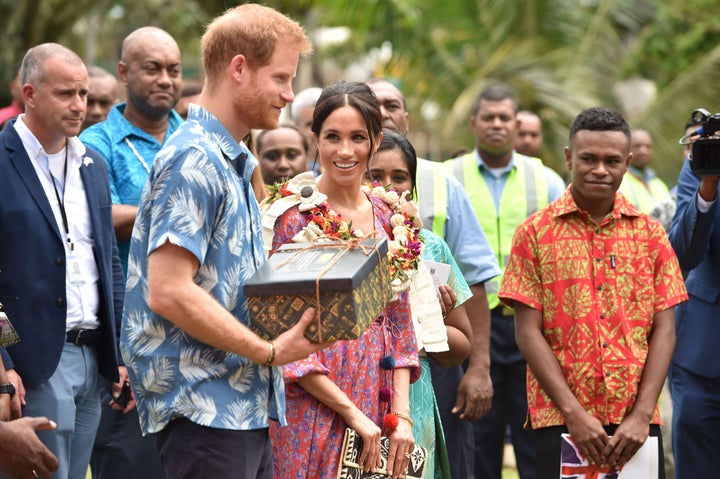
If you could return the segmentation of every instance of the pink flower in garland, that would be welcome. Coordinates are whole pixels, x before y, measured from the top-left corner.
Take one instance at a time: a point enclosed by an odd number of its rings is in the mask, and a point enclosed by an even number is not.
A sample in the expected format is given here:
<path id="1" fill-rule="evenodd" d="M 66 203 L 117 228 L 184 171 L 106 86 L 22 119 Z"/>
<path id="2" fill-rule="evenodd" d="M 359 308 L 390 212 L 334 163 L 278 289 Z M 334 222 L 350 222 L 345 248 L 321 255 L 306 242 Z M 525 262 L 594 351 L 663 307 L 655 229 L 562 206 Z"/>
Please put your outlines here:
<path id="1" fill-rule="evenodd" d="M 393 238 L 389 245 L 388 260 L 389 258 L 391 279 L 394 283 L 393 287 L 395 291 L 401 291 L 408 288 L 411 277 L 419 266 L 420 255 L 422 251 L 422 239 L 419 235 L 421 221 L 410 213 L 418 211 L 414 204 L 406 199 L 408 192 L 399 195 L 393 185 L 383 186 L 375 180 L 371 185 L 364 185 L 363 188 L 366 193 L 378 196 L 396 213 L 391 217 L 392 234 Z"/>

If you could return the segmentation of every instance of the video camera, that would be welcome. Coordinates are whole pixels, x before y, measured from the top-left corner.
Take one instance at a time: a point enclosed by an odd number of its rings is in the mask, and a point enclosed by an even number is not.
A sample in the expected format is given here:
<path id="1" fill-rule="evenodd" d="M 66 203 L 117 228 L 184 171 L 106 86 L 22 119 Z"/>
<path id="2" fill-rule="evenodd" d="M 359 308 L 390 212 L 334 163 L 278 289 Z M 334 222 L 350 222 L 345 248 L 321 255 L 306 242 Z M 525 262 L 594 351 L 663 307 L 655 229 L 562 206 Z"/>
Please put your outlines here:
<path id="1" fill-rule="evenodd" d="M 720 176 L 720 135 L 720 114 L 711 114 L 706 110 L 701 108 L 693 111 L 692 118 L 700 127 L 696 130 L 680 139 L 680 143 L 686 145 L 692 143 L 692 151 L 690 164 L 694 173 L 700 176 Z M 689 140 L 692 137 L 699 135 L 701 136 L 693 141 Z"/>

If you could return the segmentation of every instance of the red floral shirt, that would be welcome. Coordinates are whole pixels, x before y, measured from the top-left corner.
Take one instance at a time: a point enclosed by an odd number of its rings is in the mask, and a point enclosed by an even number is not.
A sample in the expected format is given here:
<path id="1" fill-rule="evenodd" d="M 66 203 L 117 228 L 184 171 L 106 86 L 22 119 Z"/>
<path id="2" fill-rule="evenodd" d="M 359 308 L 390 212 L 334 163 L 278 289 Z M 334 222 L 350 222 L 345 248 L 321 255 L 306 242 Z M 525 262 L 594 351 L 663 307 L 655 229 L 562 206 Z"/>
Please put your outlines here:
<path id="1" fill-rule="evenodd" d="M 500 298 L 508 304 L 518 301 L 543 312 L 543 333 L 562 369 L 571 390 L 586 410 L 605 424 L 620 424 L 633 407 L 648 351 L 648 341 L 655 314 L 688 299 L 676 256 L 661 225 L 647 215 L 641 213 L 620 194 L 616 194 L 612 213 L 598 226 L 587 213 L 577 207 L 568 188 L 559 199 L 531 216 L 516 230 L 510 257 L 499 293 Z M 532 371 L 528 367 L 527 386 L 530 426 L 537 428 L 565 424 L 560 411 L 541 387 Z M 651 421 L 656 424 L 660 422 L 657 406 Z"/>

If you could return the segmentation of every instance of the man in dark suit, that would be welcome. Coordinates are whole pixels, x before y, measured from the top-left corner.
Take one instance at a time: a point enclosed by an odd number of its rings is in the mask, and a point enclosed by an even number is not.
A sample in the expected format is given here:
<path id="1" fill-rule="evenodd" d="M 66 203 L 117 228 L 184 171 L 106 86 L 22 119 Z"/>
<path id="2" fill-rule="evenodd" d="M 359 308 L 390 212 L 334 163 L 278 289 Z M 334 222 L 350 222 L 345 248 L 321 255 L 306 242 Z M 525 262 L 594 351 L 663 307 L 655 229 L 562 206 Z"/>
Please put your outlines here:
<path id="1" fill-rule="evenodd" d="M 718 199 L 720 178 L 714 175 L 697 176 L 691 168 L 691 160 L 687 159 L 680 172 L 677 189 L 677 207 L 669 233 L 670 241 L 677 254 L 681 268 L 685 273 L 689 301 L 677 307 L 676 346 L 670 370 L 670 386 L 673 408 L 672 431 L 676 478 L 716 478 L 720 462 L 717 452 L 720 445 L 720 359 L 718 352 L 720 333 L 717 322 L 720 315 L 720 213 Z"/>
<path id="2" fill-rule="evenodd" d="M 127 376 L 124 366 L 120 366 L 117 340 L 124 293 L 123 275 L 118 256 L 112 222 L 108 173 L 103 159 L 93 150 L 87 149 L 77 138 L 85 115 L 88 80 L 86 67 L 75 53 L 58 44 L 48 43 L 31 48 L 22 60 L 21 75 L 26 112 L 0 133 L 0 300 L 21 338 L 20 342 L 0 351 L 15 391 L 12 406 L 14 416 L 44 416 L 56 422 L 58 430 L 38 432 L 39 437 L 58 458 L 60 465 L 55 478 L 84 479 L 100 415 L 100 376 L 115 381 L 116 395 Z M 135 407 L 132 398 L 126 408 Z"/>

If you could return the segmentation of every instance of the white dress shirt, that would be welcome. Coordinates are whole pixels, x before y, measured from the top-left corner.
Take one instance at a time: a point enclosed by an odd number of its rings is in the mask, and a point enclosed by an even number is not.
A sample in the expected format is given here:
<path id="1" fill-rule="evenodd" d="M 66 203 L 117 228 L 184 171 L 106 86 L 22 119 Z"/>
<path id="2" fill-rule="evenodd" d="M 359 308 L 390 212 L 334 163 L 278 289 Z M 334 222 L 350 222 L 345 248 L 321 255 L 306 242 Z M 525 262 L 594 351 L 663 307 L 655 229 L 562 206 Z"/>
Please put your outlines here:
<path id="1" fill-rule="evenodd" d="M 86 148 L 77 137 L 68 137 L 65 148 L 54 154 L 47 154 L 37 139 L 25 124 L 23 114 L 18 117 L 14 126 L 32 163 L 52 210 L 65 247 L 66 263 L 66 330 L 77 329 L 95 329 L 99 327 L 97 315 L 99 303 L 99 271 L 93 254 L 94 244 L 92 227 L 85 189 L 80 173 Z M 67 220 L 68 231 L 66 231 L 58 195 L 63 202 Z M 67 168 L 64 166 L 67 158 Z"/>

